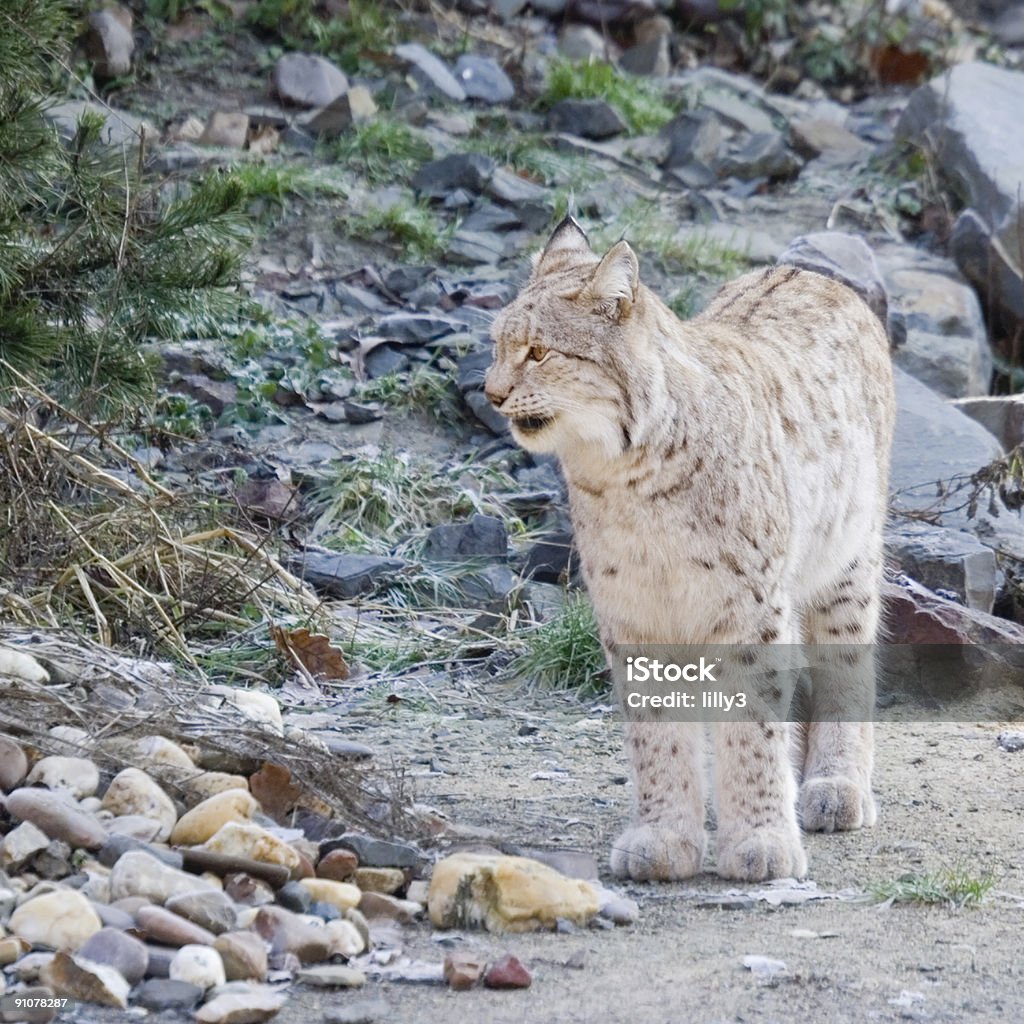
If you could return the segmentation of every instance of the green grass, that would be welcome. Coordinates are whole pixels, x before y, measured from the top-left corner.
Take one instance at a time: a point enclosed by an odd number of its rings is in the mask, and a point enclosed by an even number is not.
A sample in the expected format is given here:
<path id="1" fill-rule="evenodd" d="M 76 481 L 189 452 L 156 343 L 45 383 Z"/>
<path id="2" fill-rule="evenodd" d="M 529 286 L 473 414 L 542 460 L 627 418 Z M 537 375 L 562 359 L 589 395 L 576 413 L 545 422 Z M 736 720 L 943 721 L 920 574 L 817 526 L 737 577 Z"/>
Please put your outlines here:
<path id="1" fill-rule="evenodd" d="M 391 243 L 398 251 L 395 256 L 409 262 L 431 262 L 442 255 L 454 230 L 455 224 L 444 225 L 439 217 L 427 204 L 417 203 L 408 198 L 386 207 L 372 208 L 346 216 L 340 225 L 351 237 L 373 241 Z"/>
<path id="2" fill-rule="evenodd" d="M 359 388 L 358 398 L 363 401 L 376 401 L 396 411 L 421 413 L 443 423 L 453 423 L 460 418 L 460 411 L 453 383 L 449 376 L 432 367 L 426 366 L 417 366 L 407 372 L 389 374 L 372 380 Z"/>
<path id="3" fill-rule="evenodd" d="M 595 615 L 586 594 L 577 592 L 569 596 L 559 615 L 527 634 L 524 649 L 511 664 L 510 669 L 515 676 L 550 688 L 572 688 L 594 693 L 607 691 L 605 656 L 598 637 Z"/>
<path id="4" fill-rule="evenodd" d="M 505 516 L 500 500 L 494 494 L 495 490 L 512 486 L 510 481 L 496 473 L 451 466 L 440 469 L 434 462 L 423 462 L 399 453 L 384 451 L 373 457 L 358 456 L 336 465 L 330 482 L 312 499 L 319 508 L 319 515 L 312 532 L 317 541 L 342 550 L 391 550 L 404 544 L 414 545 L 417 536 L 436 524 L 462 520 L 478 512 Z"/>
<path id="5" fill-rule="evenodd" d="M 325 149 L 343 167 L 359 174 L 373 185 L 407 180 L 418 167 L 433 157 L 433 150 L 427 141 L 405 123 L 392 117 L 382 115 L 367 123 L 355 126 Z"/>
<path id="6" fill-rule="evenodd" d="M 911 903 L 960 907 L 980 904 L 996 882 L 991 875 L 974 876 L 962 867 L 955 867 L 928 874 L 908 874 L 894 880 L 875 883 L 870 888 L 871 896 L 880 901 L 892 901 L 896 903 Z"/>
<path id="7" fill-rule="evenodd" d="M 653 133 L 673 118 L 675 112 L 652 81 L 623 74 L 608 62 L 592 59 L 575 62 L 559 58 L 551 66 L 545 88 L 538 104 L 545 109 L 564 99 L 603 99 L 617 109 L 633 133 Z"/>

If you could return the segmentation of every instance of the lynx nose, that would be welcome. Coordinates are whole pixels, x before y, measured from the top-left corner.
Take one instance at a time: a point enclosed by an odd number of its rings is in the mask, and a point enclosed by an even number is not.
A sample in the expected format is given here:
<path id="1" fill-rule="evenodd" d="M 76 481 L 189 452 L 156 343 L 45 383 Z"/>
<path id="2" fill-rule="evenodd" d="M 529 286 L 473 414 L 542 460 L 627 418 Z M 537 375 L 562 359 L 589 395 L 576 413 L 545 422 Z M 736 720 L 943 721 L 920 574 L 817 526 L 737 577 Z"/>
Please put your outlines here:
<path id="1" fill-rule="evenodd" d="M 487 398 L 496 408 L 500 407 L 508 395 L 511 389 L 507 386 L 502 386 L 502 382 L 497 380 L 493 367 L 488 372 L 485 379 L 484 391 Z"/>

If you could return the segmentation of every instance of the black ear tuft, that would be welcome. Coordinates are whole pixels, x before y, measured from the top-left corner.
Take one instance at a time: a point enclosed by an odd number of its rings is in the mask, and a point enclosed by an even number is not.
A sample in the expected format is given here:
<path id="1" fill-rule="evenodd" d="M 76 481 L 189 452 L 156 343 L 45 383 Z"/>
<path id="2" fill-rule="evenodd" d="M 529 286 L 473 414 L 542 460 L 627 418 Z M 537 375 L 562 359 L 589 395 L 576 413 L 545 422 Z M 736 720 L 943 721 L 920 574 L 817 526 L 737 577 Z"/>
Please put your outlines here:
<path id="1" fill-rule="evenodd" d="M 567 215 L 555 228 L 543 252 L 543 257 L 557 251 L 577 249 L 590 251 L 589 241 L 586 234 L 575 219 L 571 215 Z"/>

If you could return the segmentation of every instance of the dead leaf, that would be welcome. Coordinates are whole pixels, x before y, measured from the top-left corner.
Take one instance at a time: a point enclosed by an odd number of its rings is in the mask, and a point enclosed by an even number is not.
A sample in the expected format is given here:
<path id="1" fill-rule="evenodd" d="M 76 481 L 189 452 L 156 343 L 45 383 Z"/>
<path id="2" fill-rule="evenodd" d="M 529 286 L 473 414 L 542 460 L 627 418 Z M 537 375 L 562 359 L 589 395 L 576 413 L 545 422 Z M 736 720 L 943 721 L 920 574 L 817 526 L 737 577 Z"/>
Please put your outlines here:
<path id="1" fill-rule="evenodd" d="M 293 809 L 300 804 L 302 796 L 302 788 L 294 782 L 288 769 L 266 761 L 259 771 L 250 776 L 249 781 L 250 791 L 259 803 L 264 812 L 280 823 L 285 823 Z"/>
<path id="2" fill-rule="evenodd" d="M 312 634 L 305 628 L 289 630 L 276 626 L 271 626 L 271 635 L 279 650 L 312 676 L 332 680 L 343 680 L 349 678 L 349 668 L 341 650 L 331 644 L 330 638 L 322 634 Z"/>
<path id="3" fill-rule="evenodd" d="M 930 64 L 928 57 L 920 51 L 906 52 L 896 45 L 888 44 L 872 50 L 871 57 L 872 67 L 880 83 L 884 85 L 914 85 L 924 79 L 929 72 Z"/>

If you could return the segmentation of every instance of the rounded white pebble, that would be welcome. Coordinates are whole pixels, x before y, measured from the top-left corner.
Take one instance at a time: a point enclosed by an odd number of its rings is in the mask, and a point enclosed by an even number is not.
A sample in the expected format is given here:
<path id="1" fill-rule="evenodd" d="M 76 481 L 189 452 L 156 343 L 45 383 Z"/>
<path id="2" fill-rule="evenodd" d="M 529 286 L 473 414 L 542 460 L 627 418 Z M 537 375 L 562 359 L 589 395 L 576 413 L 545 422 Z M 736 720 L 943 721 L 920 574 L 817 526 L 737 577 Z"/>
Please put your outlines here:
<path id="1" fill-rule="evenodd" d="M 220 954 L 211 947 L 195 944 L 190 944 L 181 947 L 171 961 L 169 968 L 169 979 L 187 982 L 205 989 L 225 984 L 226 980 L 224 965 Z"/>

